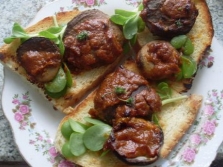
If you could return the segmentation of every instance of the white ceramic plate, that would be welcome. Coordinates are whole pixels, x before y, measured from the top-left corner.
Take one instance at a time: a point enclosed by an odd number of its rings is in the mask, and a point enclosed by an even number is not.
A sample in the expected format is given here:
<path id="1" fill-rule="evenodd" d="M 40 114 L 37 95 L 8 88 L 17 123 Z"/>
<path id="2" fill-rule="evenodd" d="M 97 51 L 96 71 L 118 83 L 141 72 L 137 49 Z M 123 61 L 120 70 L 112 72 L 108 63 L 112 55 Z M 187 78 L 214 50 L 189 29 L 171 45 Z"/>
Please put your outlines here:
<path id="1" fill-rule="evenodd" d="M 9 70 L 5 68 L 5 79 L 2 100 L 2 104 L 4 112 L 11 125 L 15 140 L 21 153 L 26 161 L 32 166 L 37 167 L 42 166 L 46 167 L 55 166 L 72 166 L 74 165 L 66 161 L 58 154 L 53 146 L 53 141 L 58 124 L 64 115 L 54 110 L 52 106 L 46 101 L 42 97 L 35 88 L 31 87 L 28 83 L 23 81 L 20 77 Z M 223 81 L 221 77 L 223 69 L 222 63 L 223 59 L 222 55 L 223 49 L 214 37 L 212 47 L 212 52 L 203 60 L 190 92 L 203 95 L 204 99 L 200 112 L 194 124 L 175 148 L 167 159 L 161 160 L 150 166 L 183 166 L 208 167 L 214 158 L 218 148 L 223 139 L 222 130 L 223 132 L 223 124 L 221 123 L 223 118 Z M 115 8 L 120 8 L 128 10 L 133 9 L 139 4 L 139 0 L 74 0 L 59 0 L 42 8 L 38 13 L 31 24 L 32 24 L 45 17 L 60 11 L 71 10 L 75 7 L 77 7 L 81 10 L 92 8 L 98 8 L 108 14 L 113 14 Z"/>

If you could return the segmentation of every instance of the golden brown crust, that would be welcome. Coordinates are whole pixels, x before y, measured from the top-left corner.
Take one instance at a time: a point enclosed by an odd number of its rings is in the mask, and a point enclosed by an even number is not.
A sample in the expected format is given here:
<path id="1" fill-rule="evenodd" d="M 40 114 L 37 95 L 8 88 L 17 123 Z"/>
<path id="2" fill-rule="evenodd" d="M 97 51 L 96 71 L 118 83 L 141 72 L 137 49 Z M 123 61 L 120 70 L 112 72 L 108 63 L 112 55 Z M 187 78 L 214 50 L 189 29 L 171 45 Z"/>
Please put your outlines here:
<path id="1" fill-rule="evenodd" d="M 164 143 L 162 147 L 160 152 L 160 156 L 164 158 L 168 156 L 168 154 L 172 151 L 175 146 L 180 140 L 194 121 L 199 110 L 202 100 L 202 96 L 198 95 L 191 95 L 187 100 L 183 100 L 179 102 L 175 103 L 173 103 L 163 106 L 162 111 L 156 115 L 158 115 L 160 125 L 163 130 L 164 134 Z"/>

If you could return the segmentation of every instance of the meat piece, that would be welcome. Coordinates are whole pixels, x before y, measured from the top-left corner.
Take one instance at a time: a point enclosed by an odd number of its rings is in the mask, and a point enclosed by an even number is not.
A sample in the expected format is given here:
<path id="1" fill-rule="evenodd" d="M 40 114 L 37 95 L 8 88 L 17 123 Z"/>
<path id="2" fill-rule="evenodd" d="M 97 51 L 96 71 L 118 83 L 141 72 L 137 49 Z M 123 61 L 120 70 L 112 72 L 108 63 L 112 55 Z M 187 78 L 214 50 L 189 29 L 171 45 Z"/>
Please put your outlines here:
<path id="1" fill-rule="evenodd" d="M 161 101 L 159 96 L 154 89 L 150 88 L 147 81 L 143 77 L 128 70 L 123 68 L 119 68 L 113 73 L 108 76 L 101 84 L 97 91 L 94 101 L 94 109 L 91 110 L 90 113 L 93 117 L 98 118 L 112 125 L 112 120 L 122 117 L 139 117 L 149 119 L 152 113 L 160 111 L 161 107 Z"/>
<path id="2" fill-rule="evenodd" d="M 195 22 L 198 12 L 194 3 L 192 0 L 143 0 L 143 4 L 144 8 L 141 13 L 141 16 L 149 30 L 155 35 L 163 37 L 171 37 L 176 36 L 181 34 L 185 34 L 189 32 L 193 26 Z"/>
<path id="3" fill-rule="evenodd" d="M 63 38 L 64 43 L 65 47 L 65 56 L 64 54 L 65 61 L 68 65 L 72 72 L 79 72 L 84 70 L 88 70 L 94 68 L 104 65 L 113 63 L 122 53 L 122 45 L 124 39 L 122 33 L 118 27 L 110 21 L 108 16 L 99 10 L 94 9 L 92 10 L 88 10 L 82 12 L 72 20 L 69 22 Z"/>
<path id="4" fill-rule="evenodd" d="M 169 43 L 165 41 L 153 41 L 148 43 L 139 51 L 139 52 L 137 56 L 137 63 L 142 72 L 143 75 L 147 78 L 151 80 L 171 79 L 172 78 L 173 79 L 176 73 L 177 74 L 180 70 L 180 55 L 178 51 Z"/>
<path id="5" fill-rule="evenodd" d="M 27 74 L 30 75 L 30 79 L 34 82 L 42 83 L 51 81 L 56 75 L 60 67 L 61 63 L 61 55 L 59 49 L 56 45 L 56 44 L 49 40 L 49 39 L 41 37 L 33 37 L 21 44 L 17 50 L 17 58 L 22 67 L 26 70 Z"/>
<path id="6" fill-rule="evenodd" d="M 162 145 L 163 141 L 163 133 L 161 129 L 156 125 L 150 122 L 143 119 L 135 118 L 121 118 L 116 120 L 109 138 L 106 143 L 104 147 L 104 149 L 108 149 L 113 150 L 120 159 L 132 165 L 146 165 L 151 163 L 158 159 L 159 151 Z"/>

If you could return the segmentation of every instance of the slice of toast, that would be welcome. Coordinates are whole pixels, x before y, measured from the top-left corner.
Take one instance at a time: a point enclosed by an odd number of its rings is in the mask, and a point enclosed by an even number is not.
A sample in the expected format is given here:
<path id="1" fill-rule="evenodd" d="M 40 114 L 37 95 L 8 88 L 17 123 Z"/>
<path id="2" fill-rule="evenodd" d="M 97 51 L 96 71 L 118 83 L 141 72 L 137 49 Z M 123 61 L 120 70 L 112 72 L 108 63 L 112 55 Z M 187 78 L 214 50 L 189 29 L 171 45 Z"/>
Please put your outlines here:
<path id="1" fill-rule="evenodd" d="M 191 56 L 199 66 L 199 63 L 208 49 L 210 48 L 212 41 L 212 40 L 214 33 L 211 15 L 205 0 L 194 0 L 196 7 L 197 8 L 199 13 L 194 25 L 190 32 L 187 34 L 188 36 L 191 40 L 194 46 L 194 51 L 192 55 Z M 173 88 L 178 92 L 185 92 L 189 89 L 191 88 L 192 84 L 193 78 L 188 78 L 190 79 L 184 79 L 179 82 L 174 81 L 174 82 L 169 81 Z M 144 32 L 138 34 L 138 38 L 137 42 L 140 48 L 146 44 L 147 43 L 155 39 L 160 39 L 159 37 L 155 36 L 153 36 L 149 30 L 145 28 Z"/>
<path id="2" fill-rule="evenodd" d="M 67 114 L 64 109 L 70 106 L 74 106 L 76 104 L 80 101 L 82 97 L 89 93 L 89 91 L 96 87 L 104 77 L 104 76 L 112 71 L 117 65 L 122 57 L 121 54 L 112 64 L 106 65 L 76 74 L 72 74 L 73 83 L 72 87 L 68 89 L 67 93 L 63 96 L 59 98 L 51 98 L 45 94 L 42 88 L 35 84 L 30 83 L 35 88 L 48 100 L 53 104 L 54 108 L 64 112 Z M 19 74 L 20 76 L 26 80 L 28 80 L 28 76 L 24 68 L 19 65 L 16 59 L 16 51 L 20 44 L 20 40 L 16 39 L 11 44 L 7 44 L 3 45 L 0 49 L 0 59 L 2 64 L 12 70 Z M 30 27 L 26 29 L 26 32 L 31 34 L 40 32 L 54 26 L 53 17 L 47 17 Z M 57 13 L 57 20 L 59 25 L 63 25 L 68 23 L 72 19 L 80 13 L 77 9 L 72 11 Z"/>
<path id="3" fill-rule="evenodd" d="M 194 118 L 195 119 L 201 105 L 202 97 L 198 95 L 192 95 L 187 99 L 183 99 L 185 100 L 175 102 L 162 107 L 161 113 L 158 113 L 159 123 L 163 131 L 164 135 L 164 142 L 160 152 L 160 156 L 164 158 L 167 157 L 170 152 L 175 146 L 193 122 Z M 119 167 L 125 167 L 129 166 L 120 160 L 112 153 L 107 154 L 101 158 L 101 152 L 95 152 L 87 151 L 84 155 L 67 159 L 72 162 L 78 165 L 85 167 L 91 166 L 96 167 L 114 167 L 112 166 Z M 80 122 L 85 123 L 84 117 L 90 116 L 88 111 L 95 106 L 93 102 L 96 91 L 94 91 L 81 103 L 75 108 L 70 110 L 70 114 L 68 115 L 61 121 L 57 131 L 54 143 L 57 150 L 61 153 L 63 144 L 67 141 L 62 135 L 61 132 L 61 125 L 65 122 L 70 118 Z M 180 94 L 175 94 L 176 97 Z"/>

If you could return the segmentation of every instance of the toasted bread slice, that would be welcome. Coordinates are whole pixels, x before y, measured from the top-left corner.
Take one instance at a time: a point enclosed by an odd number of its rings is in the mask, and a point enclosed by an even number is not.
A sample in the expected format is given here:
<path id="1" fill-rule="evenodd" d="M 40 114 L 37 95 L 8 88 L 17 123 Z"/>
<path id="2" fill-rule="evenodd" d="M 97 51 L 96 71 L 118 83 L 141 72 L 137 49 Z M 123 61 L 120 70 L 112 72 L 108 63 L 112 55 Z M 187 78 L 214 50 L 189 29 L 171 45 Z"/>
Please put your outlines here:
<path id="1" fill-rule="evenodd" d="M 164 135 L 164 142 L 160 152 L 160 156 L 164 158 L 167 157 L 170 152 L 175 146 L 193 122 L 199 110 L 201 104 L 202 98 L 200 95 L 192 95 L 187 99 L 163 106 L 162 111 L 158 113 L 159 123 L 163 131 Z M 107 154 L 101 158 L 101 152 L 95 152 L 87 151 L 84 155 L 67 159 L 72 162 L 78 165 L 85 167 L 91 166 L 98 167 L 114 167 L 112 166 L 122 167 L 129 166 L 120 160 L 112 153 Z M 80 122 L 85 123 L 84 118 L 89 116 L 88 110 L 94 107 L 94 102 L 93 102 L 96 91 L 94 91 L 81 103 L 74 109 L 70 109 L 70 113 L 61 121 L 57 131 L 54 143 L 57 150 L 61 153 L 63 144 L 67 141 L 62 135 L 61 132 L 61 126 L 70 118 Z M 176 97 L 180 94 L 175 94 Z"/>
<path id="2" fill-rule="evenodd" d="M 214 33 L 211 15 L 205 0 L 194 0 L 194 1 L 199 13 L 194 25 L 190 32 L 187 34 L 192 41 L 192 42 L 194 46 L 194 51 L 192 55 L 191 56 L 199 66 L 199 63 L 208 49 L 210 48 L 212 41 L 212 40 Z M 185 79 L 179 82 L 170 82 L 170 83 L 174 89 L 178 92 L 184 92 L 191 88 L 192 84 L 193 78 L 189 78 L 191 79 Z M 159 37 L 155 36 L 153 36 L 149 30 L 147 29 L 146 28 L 144 32 L 138 34 L 138 44 L 140 49 L 143 46 L 147 43 L 155 39 L 160 39 Z"/>
<path id="3" fill-rule="evenodd" d="M 76 74 L 72 74 L 73 83 L 72 87 L 68 89 L 67 93 L 63 96 L 57 99 L 55 98 L 51 98 L 45 94 L 43 89 L 38 85 L 30 83 L 34 86 L 33 87 L 38 89 L 40 93 L 44 95 L 45 98 L 51 102 L 56 109 L 63 111 L 67 114 L 64 109 L 70 106 L 73 106 L 79 102 L 84 95 L 89 91 L 97 86 L 104 77 L 107 74 L 113 70 L 117 65 L 122 57 L 121 54 L 112 64 L 106 65 Z M 30 80 L 24 68 L 19 65 L 16 59 L 16 51 L 20 44 L 20 41 L 17 39 L 10 44 L 3 45 L 0 49 L 0 59 L 2 64 L 12 70 L 19 74 L 23 79 Z M 53 17 L 47 17 L 30 27 L 26 29 L 26 32 L 31 34 L 40 32 L 54 26 Z M 72 19 L 80 13 L 77 9 L 72 11 L 57 13 L 57 20 L 59 25 L 63 25 L 68 23 Z"/>

